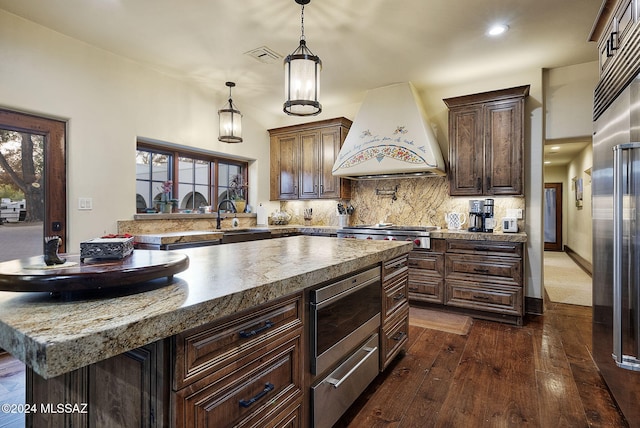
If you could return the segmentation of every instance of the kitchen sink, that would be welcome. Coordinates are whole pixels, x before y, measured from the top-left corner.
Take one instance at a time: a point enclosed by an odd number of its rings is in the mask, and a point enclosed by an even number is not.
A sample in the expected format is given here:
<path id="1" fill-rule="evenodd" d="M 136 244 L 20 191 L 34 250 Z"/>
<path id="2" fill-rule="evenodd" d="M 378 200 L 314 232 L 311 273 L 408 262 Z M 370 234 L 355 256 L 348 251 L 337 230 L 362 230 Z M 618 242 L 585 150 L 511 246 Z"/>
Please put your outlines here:
<path id="1" fill-rule="evenodd" d="M 236 229 L 232 230 L 223 230 L 223 236 L 220 242 L 222 244 L 242 242 L 252 241 L 256 240 L 271 239 L 272 237 L 271 232 L 267 229 Z"/>

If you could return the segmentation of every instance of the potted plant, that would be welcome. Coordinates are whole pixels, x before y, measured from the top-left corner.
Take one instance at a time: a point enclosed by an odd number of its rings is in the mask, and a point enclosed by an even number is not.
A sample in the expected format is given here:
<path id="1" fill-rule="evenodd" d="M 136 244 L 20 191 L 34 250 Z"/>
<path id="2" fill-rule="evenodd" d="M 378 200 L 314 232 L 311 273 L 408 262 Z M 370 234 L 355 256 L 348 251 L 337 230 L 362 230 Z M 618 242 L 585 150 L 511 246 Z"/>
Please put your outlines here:
<path id="1" fill-rule="evenodd" d="M 242 174 L 237 174 L 232 176 L 229 184 L 229 197 L 233 200 L 236 207 L 237 212 L 241 213 L 245 211 L 246 205 L 245 194 L 245 190 L 248 186 L 244 182 Z"/>
<path id="2" fill-rule="evenodd" d="M 177 200 L 171 198 L 171 193 L 173 184 L 171 179 L 163 182 L 159 190 L 161 191 L 160 200 L 158 201 L 159 207 L 159 211 L 163 213 L 171 213 L 174 205 L 177 204 Z"/>

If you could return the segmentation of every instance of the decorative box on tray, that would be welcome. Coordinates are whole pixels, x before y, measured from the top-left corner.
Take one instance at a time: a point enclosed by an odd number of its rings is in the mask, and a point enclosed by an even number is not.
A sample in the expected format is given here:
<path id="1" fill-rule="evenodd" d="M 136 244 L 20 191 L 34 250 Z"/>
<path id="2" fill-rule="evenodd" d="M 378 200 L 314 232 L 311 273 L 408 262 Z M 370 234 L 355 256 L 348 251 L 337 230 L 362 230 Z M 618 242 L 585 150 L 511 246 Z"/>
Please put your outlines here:
<path id="1" fill-rule="evenodd" d="M 108 235 L 103 237 L 89 240 L 80 243 L 80 261 L 83 262 L 85 258 L 113 259 L 122 259 L 130 255 L 134 251 L 133 240 L 133 236 L 129 235 Z"/>

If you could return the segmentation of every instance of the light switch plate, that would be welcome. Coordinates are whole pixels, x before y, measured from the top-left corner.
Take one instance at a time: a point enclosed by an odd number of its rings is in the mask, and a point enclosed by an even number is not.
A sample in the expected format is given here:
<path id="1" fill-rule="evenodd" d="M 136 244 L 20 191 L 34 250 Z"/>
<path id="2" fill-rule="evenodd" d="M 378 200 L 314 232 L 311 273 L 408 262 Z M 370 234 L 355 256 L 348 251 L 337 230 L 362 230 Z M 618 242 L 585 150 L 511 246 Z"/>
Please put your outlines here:
<path id="1" fill-rule="evenodd" d="M 92 210 L 92 198 L 84 197 L 80 197 L 78 200 L 78 210 Z"/>
<path id="2" fill-rule="evenodd" d="M 506 212 L 506 216 L 508 217 L 512 217 L 518 219 L 523 219 L 523 209 L 507 209 Z"/>

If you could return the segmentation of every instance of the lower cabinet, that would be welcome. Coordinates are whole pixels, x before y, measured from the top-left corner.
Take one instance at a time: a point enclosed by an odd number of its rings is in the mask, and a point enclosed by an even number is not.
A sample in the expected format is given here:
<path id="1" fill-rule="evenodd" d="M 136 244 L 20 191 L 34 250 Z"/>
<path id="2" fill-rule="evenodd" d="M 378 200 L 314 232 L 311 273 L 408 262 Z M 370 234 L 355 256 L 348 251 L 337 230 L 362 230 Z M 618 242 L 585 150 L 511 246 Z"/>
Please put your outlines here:
<path id="1" fill-rule="evenodd" d="M 476 317 L 522 325 L 524 313 L 524 245 L 519 242 L 485 241 L 450 239 L 432 239 L 432 249 L 428 251 L 422 250 L 415 250 L 410 253 L 409 264 L 409 298 L 411 302 L 418 303 L 433 304 L 461 311 Z"/>
<path id="2" fill-rule="evenodd" d="M 175 356 L 172 401 L 175 416 L 173 421 L 176 427 L 224 427 L 228 426 L 251 427 L 297 426 L 301 423 L 300 414 L 303 393 L 302 372 L 302 299 L 300 295 L 233 318 L 223 323 L 218 322 L 176 335 L 172 344 Z"/>
<path id="3" fill-rule="evenodd" d="M 409 293 L 408 286 L 409 270 L 408 266 L 409 262 L 407 255 L 384 262 L 382 272 L 382 316 L 380 333 L 381 350 L 380 354 L 381 364 L 381 370 L 384 370 L 400 351 L 406 348 L 408 340 L 409 316 Z"/>

